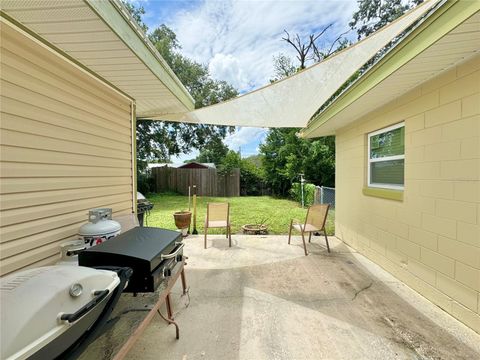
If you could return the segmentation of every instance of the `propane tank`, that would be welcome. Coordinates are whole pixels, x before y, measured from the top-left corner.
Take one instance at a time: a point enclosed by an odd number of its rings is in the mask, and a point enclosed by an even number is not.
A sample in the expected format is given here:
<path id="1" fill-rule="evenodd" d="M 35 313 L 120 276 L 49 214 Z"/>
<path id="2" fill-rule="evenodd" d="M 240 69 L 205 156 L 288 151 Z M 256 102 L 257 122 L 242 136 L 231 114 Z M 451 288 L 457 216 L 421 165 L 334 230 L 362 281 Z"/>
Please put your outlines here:
<path id="1" fill-rule="evenodd" d="M 116 236 L 121 233 L 121 225 L 116 221 L 112 220 L 112 208 L 96 208 L 90 210 L 88 218 L 89 222 L 81 226 L 79 230 L 79 235 L 84 241 L 87 248 L 99 244 Z"/>
<path id="2" fill-rule="evenodd" d="M 83 240 L 75 240 L 69 241 L 60 244 L 61 252 L 61 257 L 60 261 L 55 264 L 57 265 L 78 265 L 78 253 L 86 249 L 86 245 L 85 245 Z"/>

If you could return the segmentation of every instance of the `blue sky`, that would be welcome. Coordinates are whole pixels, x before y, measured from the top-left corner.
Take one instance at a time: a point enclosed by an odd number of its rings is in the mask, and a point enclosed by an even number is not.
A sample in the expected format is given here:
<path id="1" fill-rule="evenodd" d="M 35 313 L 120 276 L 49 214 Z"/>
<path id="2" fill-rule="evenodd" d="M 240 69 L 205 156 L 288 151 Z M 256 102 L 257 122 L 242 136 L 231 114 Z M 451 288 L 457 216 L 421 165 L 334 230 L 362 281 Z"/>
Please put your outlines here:
<path id="1" fill-rule="evenodd" d="M 208 66 L 210 72 L 213 78 L 227 81 L 233 85 L 242 93 L 250 91 L 269 83 L 269 79 L 273 77 L 273 56 L 283 53 L 294 58 L 293 48 L 281 40 L 284 28 L 292 35 L 297 33 L 307 38 L 310 33 L 318 32 L 329 24 L 334 24 L 324 38 L 325 46 L 348 28 L 348 23 L 357 5 L 356 0 L 292 0 L 286 1 L 262 0 L 131 0 L 131 2 L 142 5 L 145 9 L 144 22 L 152 29 L 163 23 L 170 27 L 176 33 L 184 55 Z M 236 132 L 225 139 L 225 143 L 232 149 L 237 150 L 241 148 L 243 157 L 257 153 L 258 145 L 267 136 L 264 128 L 238 128 Z M 193 152 L 172 161 L 181 161 L 197 156 Z"/>

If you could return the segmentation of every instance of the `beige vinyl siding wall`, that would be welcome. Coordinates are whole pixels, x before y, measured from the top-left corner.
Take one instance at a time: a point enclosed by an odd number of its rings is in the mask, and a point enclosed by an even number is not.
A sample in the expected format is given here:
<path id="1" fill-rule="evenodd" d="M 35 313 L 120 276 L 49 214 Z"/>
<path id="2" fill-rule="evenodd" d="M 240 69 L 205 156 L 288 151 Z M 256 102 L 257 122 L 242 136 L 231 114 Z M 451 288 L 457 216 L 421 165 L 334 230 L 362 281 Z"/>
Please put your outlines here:
<path id="1" fill-rule="evenodd" d="M 480 55 L 427 82 L 391 103 L 360 119 L 347 128 L 337 131 L 336 210 L 336 235 L 341 239 L 377 263 L 430 300 L 476 331 L 480 332 L 480 162 Z M 363 195 L 361 190 L 366 184 L 366 136 L 370 132 L 405 120 L 405 185 L 403 202 Z"/>
<path id="2" fill-rule="evenodd" d="M 2 22 L 1 35 L 1 89 L 0 210 L 0 274 L 3 275 L 24 267 L 48 264 L 58 260 L 60 242 L 77 238 L 78 229 L 87 219 L 88 209 L 96 207 L 111 207 L 116 214 L 133 212 L 132 117 L 130 100 L 116 92 L 106 85 L 13 26 Z"/>

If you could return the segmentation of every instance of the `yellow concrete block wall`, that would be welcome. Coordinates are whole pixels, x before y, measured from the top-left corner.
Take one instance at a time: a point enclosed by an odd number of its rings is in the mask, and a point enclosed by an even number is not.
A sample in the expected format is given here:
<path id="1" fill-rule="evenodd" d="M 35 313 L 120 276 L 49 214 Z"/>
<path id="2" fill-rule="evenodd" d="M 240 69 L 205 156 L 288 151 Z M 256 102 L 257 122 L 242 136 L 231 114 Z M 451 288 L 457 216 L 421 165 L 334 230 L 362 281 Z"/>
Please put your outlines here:
<path id="1" fill-rule="evenodd" d="M 336 232 L 338 237 L 389 271 L 424 296 L 479 333 L 480 327 L 480 55 L 454 67 L 414 89 L 403 96 L 365 116 L 346 128 L 337 131 L 336 220 Z M 368 133 L 405 120 L 405 183 L 402 202 L 362 194 L 362 188 L 366 186 L 366 150 Z"/>

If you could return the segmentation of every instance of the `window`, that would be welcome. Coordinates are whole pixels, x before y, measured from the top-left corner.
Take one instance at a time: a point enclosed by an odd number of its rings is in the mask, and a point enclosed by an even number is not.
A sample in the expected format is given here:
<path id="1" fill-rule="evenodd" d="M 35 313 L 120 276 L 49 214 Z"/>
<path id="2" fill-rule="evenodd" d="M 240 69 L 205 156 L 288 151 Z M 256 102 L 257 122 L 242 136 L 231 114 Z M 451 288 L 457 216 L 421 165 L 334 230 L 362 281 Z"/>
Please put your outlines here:
<path id="1" fill-rule="evenodd" d="M 403 190 L 404 184 L 404 140 L 405 136 L 404 129 L 405 129 L 403 122 L 368 134 L 368 186 L 372 187 Z"/>

